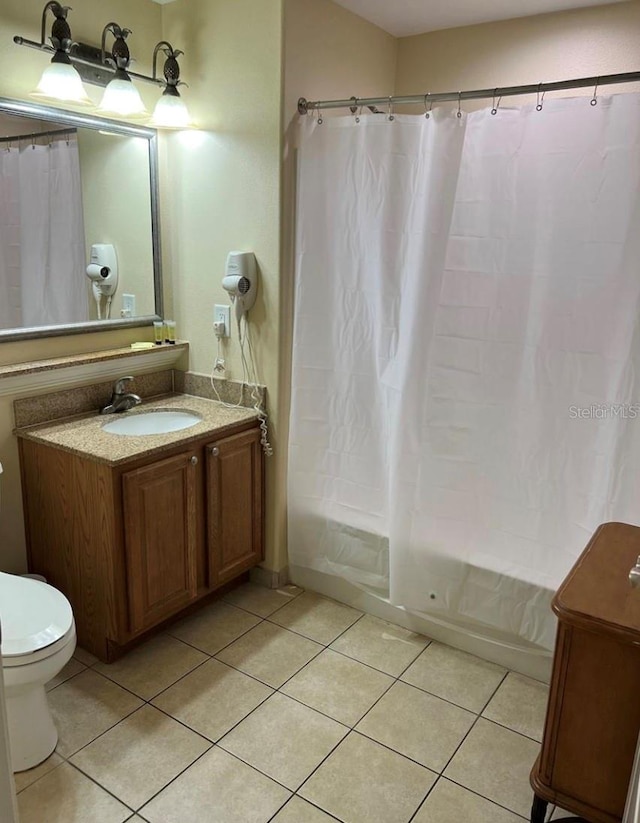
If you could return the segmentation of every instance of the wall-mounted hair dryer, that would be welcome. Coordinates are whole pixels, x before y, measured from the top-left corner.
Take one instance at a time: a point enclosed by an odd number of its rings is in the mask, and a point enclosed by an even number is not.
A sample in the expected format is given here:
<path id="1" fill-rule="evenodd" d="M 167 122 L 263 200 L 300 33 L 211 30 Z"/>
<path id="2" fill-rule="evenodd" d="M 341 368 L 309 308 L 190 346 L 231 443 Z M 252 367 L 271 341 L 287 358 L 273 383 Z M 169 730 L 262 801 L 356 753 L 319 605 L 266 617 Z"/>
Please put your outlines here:
<path id="1" fill-rule="evenodd" d="M 116 291 L 118 283 L 118 265 L 116 253 L 114 246 L 110 244 L 95 244 L 91 246 L 90 262 L 86 269 L 86 274 L 92 282 L 92 290 L 97 307 L 98 319 L 102 319 L 101 303 L 102 297 L 106 297 L 107 303 L 105 319 L 110 318 L 110 308 L 113 296 Z"/>
<path id="2" fill-rule="evenodd" d="M 256 299 L 258 274 L 255 256 L 252 252 L 243 252 L 233 251 L 228 254 L 225 271 L 225 276 L 222 282 L 223 288 L 228 292 L 235 307 L 236 317 L 239 323 L 242 316 L 253 307 Z"/>

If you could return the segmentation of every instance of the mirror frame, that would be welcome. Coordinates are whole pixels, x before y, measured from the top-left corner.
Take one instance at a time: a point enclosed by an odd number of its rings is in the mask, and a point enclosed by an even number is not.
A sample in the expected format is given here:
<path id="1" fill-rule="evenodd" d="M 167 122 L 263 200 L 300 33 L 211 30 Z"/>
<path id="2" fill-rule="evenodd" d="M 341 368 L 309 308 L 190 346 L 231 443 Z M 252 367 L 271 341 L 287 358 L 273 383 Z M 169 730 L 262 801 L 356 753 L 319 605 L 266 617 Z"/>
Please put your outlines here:
<path id="1" fill-rule="evenodd" d="M 124 318 L 18 329 L 0 330 L 0 343 L 4 342 L 106 331 L 152 325 L 153 321 L 162 319 L 163 309 L 162 266 L 159 209 L 158 134 L 155 129 L 131 124 L 23 101 L 0 97 L 0 111 L 24 117 L 50 121 L 68 126 L 108 131 L 113 133 L 146 139 L 149 145 L 149 173 L 151 212 L 152 249 L 153 261 L 155 314 L 129 318 Z"/>

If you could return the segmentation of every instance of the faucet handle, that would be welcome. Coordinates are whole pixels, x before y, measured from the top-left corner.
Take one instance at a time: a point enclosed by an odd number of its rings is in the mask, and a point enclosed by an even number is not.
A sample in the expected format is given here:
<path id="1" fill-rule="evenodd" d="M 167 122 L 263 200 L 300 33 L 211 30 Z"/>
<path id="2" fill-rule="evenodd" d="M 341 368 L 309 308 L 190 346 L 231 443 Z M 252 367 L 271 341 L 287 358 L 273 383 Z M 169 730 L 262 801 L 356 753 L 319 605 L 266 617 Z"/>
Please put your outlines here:
<path id="1" fill-rule="evenodd" d="M 120 378 L 114 383 L 113 390 L 113 394 L 123 394 L 125 391 L 125 384 L 134 380 L 133 376 L 125 376 Z"/>
<path id="2" fill-rule="evenodd" d="M 637 588 L 640 584 L 640 555 L 635 564 L 631 569 L 629 573 L 629 582 L 633 588 Z"/>

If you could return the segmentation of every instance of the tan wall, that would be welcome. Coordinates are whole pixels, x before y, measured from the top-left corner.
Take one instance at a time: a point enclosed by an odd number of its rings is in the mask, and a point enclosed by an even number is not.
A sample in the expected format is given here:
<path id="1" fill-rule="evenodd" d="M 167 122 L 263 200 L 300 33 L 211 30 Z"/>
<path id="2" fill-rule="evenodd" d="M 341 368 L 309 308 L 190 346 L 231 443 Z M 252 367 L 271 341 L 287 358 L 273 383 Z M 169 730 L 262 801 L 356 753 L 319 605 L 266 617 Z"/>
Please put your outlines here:
<path id="1" fill-rule="evenodd" d="M 284 0 L 284 50 L 283 129 L 285 137 L 283 149 L 282 246 L 280 376 L 279 427 L 281 447 L 277 455 L 277 494 L 282 537 L 280 566 L 287 565 L 286 540 L 287 450 L 292 344 L 295 208 L 295 128 L 298 121 L 297 102 L 300 96 L 309 100 L 330 99 L 354 95 L 393 94 L 397 47 L 396 39 L 375 26 L 328 0 Z"/>
<path id="2" fill-rule="evenodd" d="M 163 191 L 165 268 L 175 273 L 168 305 L 177 322 L 178 336 L 184 335 L 191 343 L 191 369 L 200 373 L 211 373 L 216 355 L 216 340 L 213 330 L 214 303 L 230 304 L 228 296 L 221 286 L 227 254 L 233 250 L 254 251 L 261 272 L 257 302 L 249 316 L 260 381 L 267 385 L 271 440 L 276 451 L 284 447 L 278 429 L 279 390 L 278 351 L 280 332 L 280 169 L 281 45 L 282 15 L 281 0 L 179 0 L 163 7 L 164 37 L 186 52 L 181 62 L 189 86 L 184 95 L 200 131 L 167 136 L 162 143 L 162 163 L 170 183 Z M 284 504 L 277 494 L 276 463 L 273 457 L 267 462 L 267 568 L 278 569 L 282 563 L 281 512 Z M 231 339 L 221 346 L 229 378 L 241 379 L 237 328 L 233 327 Z"/>
<path id="3" fill-rule="evenodd" d="M 453 29 L 400 39 L 399 44 L 396 95 L 525 84 L 639 70 L 640 1 L 630 2 Z M 630 86 L 613 86 L 599 92 L 609 94 L 631 89 Z M 465 110 L 487 106 L 486 102 L 464 102 Z M 515 97 L 503 105 L 521 105 L 525 99 Z M 572 91 L 571 95 L 592 94 L 592 89 Z"/>
<path id="4" fill-rule="evenodd" d="M 36 85 L 48 59 L 36 51 L 15 46 L 12 42 L 13 35 L 17 34 L 39 41 L 42 0 L 2 0 L 0 7 L 0 41 L 5 45 L 0 51 L 0 96 L 25 100 Z M 85 0 L 68 16 L 75 39 L 98 44 L 102 26 L 114 18 L 134 31 L 130 41 L 132 52 L 138 58 L 141 71 L 148 71 L 154 44 L 161 38 L 161 7 L 147 0 L 110 0 L 108 13 L 102 0 Z M 15 572 L 25 571 L 26 563 L 17 443 L 13 433 L 13 395 L 0 395 L 0 458 L 5 470 L 0 482 L 0 569 Z M 148 340 L 152 337 L 146 328 L 10 343 L 0 343 L 0 365 L 31 361 L 51 357 L 124 346 L 135 340 Z M 152 105 L 157 93 L 152 89 L 142 88 L 147 105 Z M 90 89 L 97 102 L 100 93 L 97 89 Z"/>

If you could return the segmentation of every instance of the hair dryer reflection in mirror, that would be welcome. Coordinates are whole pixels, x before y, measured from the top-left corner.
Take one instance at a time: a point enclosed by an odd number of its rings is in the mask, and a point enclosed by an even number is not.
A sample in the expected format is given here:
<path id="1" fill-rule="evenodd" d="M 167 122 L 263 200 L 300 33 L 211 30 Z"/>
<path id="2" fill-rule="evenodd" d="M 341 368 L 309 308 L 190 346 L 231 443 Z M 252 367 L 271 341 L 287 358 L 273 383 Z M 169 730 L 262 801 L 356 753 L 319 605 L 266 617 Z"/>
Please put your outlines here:
<path id="1" fill-rule="evenodd" d="M 86 274 L 92 282 L 92 291 L 96 303 L 98 320 L 109 319 L 111 315 L 111 303 L 118 286 L 118 265 L 115 247 L 111 244 L 93 244 L 91 248 L 90 262 L 86 269 Z M 106 307 L 103 315 L 102 308 L 102 300 L 106 297 Z"/>

